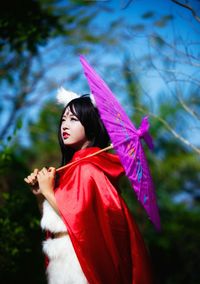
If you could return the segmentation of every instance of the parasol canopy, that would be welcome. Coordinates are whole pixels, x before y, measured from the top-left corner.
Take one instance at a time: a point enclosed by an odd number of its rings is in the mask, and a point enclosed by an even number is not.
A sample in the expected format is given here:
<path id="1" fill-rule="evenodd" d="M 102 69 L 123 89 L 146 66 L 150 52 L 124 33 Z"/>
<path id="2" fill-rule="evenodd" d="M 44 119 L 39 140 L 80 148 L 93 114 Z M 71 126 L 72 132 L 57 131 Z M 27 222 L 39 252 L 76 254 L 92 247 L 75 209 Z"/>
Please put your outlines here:
<path id="1" fill-rule="evenodd" d="M 149 127 L 148 116 L 144 117 L 138 130 L 131 121 L 109 88 L 106 84 L 81 54 L 80 60 L 91 91 L 93 95 L 102 120 L 107 130 L 115 150 L 118 155 L 126 174 L 129 179 L 139 201 L 146 211 L 150 219 L 157 229 L 160 230 L 160 220 L 153 183 L 149 168 L 140 139 L 143 138 L 151 150 L 153 146 L 151 137 L 148 132 Z"/>

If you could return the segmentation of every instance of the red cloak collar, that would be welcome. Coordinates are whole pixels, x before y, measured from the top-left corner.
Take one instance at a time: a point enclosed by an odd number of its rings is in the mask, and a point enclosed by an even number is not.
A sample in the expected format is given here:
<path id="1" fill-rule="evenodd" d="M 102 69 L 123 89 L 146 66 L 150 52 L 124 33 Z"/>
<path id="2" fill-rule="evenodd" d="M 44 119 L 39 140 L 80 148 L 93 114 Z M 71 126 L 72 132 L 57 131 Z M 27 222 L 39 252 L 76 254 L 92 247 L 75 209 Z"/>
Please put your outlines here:
<path id="1" fill-rule="evenodd" d="M 62 170 L 59 174 L 61 176 L 65 175 L 69 171 L 73 169 L 78 165 L 86 163 L 90 163 L 97 167 L 99 170 L 103 171 L 106 176 L 113 182 L 117 182 L 119 178 L 123 175 L 124 175 L 124 168 L 123 168 L 117 155 L 106 152 L 101 152 L 101 153 L 91 157 L 86 157 L 88 156 L 100 150 L 102 150 L 98 147 L 91 147 L 83 149 L 76 151 L 70 163 L 76 161 L 76 163 L 71 166 L 67 168 Z"/>

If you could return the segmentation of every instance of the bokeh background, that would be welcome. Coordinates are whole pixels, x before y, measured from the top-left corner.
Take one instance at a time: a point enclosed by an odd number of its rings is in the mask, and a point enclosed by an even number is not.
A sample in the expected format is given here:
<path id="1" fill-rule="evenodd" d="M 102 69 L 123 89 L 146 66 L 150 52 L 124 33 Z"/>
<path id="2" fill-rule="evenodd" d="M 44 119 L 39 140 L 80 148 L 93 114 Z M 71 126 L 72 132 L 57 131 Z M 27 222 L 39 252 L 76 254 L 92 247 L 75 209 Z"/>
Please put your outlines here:
<path id="1" fill-rule="evenodd" d="M 151 153 L 145 148 L 155 185 L 162 225 L 162 231 L 157 233 L 136 200 L 135 196 L 127 180 L 123 178 L 121 185 L 125 199 L 139 225 L 148 246 L 158 284 L 196 284 L 200 283 L 200 255 L 199 251 L 200 235 L 200 147 L 200 137 L 199 133 L 200 123 L 200 5 L 199 1 L 173 0 L 97 1 L 19 0 L 12 3 L 5 1 L 0 4 L 0 147 L 0 280 L 2 284 L 14 283 L 45 284 L 44 258 L 41 252 L 41 241 L 45 237 L 39 226 L 40 217 L 35 198 L 23 181 L 24 177 L 36 167 L 51 166 L 59 167 L 60 163 L 60 154 L 57 140 L 58 122 L 62 109 L 56 104 L 55 95 L 58 87 L 63 86 L 67 89 L 80 93 L 88 93 L 89 89 L 79 61 L 79 54 L 83 54 L 107 82 L 136 126 L 138 127 L 143 116 L 148 114 L 151 122 L 151 133 L 154 138 L 155 149 Z"/>

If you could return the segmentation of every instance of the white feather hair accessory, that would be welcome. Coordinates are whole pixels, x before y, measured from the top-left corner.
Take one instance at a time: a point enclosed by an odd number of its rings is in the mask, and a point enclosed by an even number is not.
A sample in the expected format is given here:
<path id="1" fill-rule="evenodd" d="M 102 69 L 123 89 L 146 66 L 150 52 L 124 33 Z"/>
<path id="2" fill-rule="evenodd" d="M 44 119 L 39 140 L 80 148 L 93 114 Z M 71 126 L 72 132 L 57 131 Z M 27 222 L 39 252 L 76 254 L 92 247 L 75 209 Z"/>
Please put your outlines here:
<path id="1" fill-rule="evenodd" d="M 65 106 L 71 101 L 74 99 L 78 98 L 81 96 L 73 92 L 67 90 L 62 87 L 60 87 L 57 92 L 56 96 L 58 104 L 64 105 Z"/>
<path id="2" fill-rule="evenodd" d="M 92 93 L 90 93 L 90 98 L 92 103 L 96 108 L 96 103 L 94 97 Z"/>
<path id="3" fill-rule="evenodd" d="M 58 104 L 60 104 L 64 106 L 65 106 L 71 101 L 74 99 L 81 97 L 81 95 L 73 92 L 71 91 L 69 91 L 62 87 L 60 87 L 57 92 L 56 96 Z M 94 98 L 92 94 L 90 94 L 90 98 L 94 106 L 96 107 L 95 99 Z"/>

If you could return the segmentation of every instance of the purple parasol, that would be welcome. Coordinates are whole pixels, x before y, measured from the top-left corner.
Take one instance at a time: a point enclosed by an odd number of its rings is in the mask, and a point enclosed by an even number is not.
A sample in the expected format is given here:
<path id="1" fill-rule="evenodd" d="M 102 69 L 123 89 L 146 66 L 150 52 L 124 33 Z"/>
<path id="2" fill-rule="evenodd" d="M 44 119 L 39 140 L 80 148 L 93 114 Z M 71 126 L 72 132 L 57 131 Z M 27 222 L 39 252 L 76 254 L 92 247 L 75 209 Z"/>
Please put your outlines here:
<path id="1" fill-rule="evenodd" d="M 150 219 L 158 230 L 160 230 L 160 221 L 154 188 L 150 172 L 140 139 L 143 138 L 151 150 L 153 146 L 151 137 L 148 132 L 149 126 L 148 117 L 143 118 L 141 125 L 137 130 L 109 88 L 106 84 L 89 64 L 83 56 L 80 56 L 80 60 L 82 64 L 91 92 L 93 95 L 102 120 L 108 132 L 113 145 L 117 153 L 134 190 L 138 199 L 146 211 Z"/>

